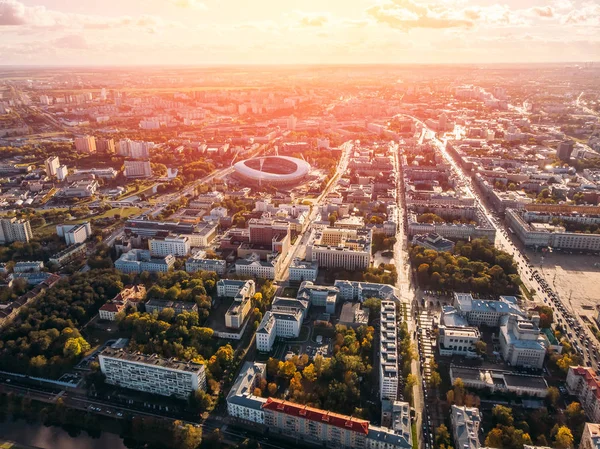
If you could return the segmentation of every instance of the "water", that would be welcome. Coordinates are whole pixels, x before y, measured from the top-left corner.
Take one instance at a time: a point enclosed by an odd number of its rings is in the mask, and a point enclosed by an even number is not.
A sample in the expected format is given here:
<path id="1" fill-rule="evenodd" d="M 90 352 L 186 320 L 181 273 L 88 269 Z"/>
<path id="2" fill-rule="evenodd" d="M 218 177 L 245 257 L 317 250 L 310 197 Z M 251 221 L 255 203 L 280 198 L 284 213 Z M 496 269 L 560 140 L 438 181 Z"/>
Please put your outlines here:
<path id="1" fill-rule="evenodd" d="M 91 438 L 84 430 L 76 437 L 72 437 L 60 427 L 46 427 L 41 423 L 29 424 L 24 421 L 7 422 L 0 423 L 0 438 L 7 440 L 14 441 L 21 444 L 47 449 L 126 449 L 122 439 L 117 435 L 105 432 L 101 434 L 100 438 Z"/>

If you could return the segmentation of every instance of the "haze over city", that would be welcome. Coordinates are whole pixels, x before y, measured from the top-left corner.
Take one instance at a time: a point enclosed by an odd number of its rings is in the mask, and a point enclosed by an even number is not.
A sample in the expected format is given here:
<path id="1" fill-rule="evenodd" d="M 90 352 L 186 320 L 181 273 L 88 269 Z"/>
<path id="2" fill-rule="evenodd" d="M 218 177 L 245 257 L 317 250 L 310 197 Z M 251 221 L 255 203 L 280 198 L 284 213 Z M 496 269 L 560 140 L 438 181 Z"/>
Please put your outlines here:
<path id="1" fill-rule="evenodd" d="M 68 0 L 1 0 L 0 5 L 0 65 L 121 65 L 288 64 L 480 63 L 590 61 L 600 55 L 600 4 L 589 0 L 479 0 L 328 0 L 283 1 L 277 0 L 108 0 L 101 2 L 75 2 Z"/>
<path id="2" fill-rule="evenodd" d="M 600 449 L 600 3 L 588 0 L 145 0 L 0 0 L 0 449 Z"/>

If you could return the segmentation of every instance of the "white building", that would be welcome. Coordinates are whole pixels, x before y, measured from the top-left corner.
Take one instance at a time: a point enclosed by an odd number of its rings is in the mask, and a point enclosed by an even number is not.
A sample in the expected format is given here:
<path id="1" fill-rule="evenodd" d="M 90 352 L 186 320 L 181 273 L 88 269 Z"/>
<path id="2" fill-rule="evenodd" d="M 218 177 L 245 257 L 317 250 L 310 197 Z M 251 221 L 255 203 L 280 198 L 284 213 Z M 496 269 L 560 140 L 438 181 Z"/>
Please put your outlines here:
<path id="1" fill-rule="evenodd" d="M 153 173 L 150 161 L 124 161 L 124 173 L 125 177 L 134 177 L 143 178 L 152 177 Z"/>
<path id="2" fill-rule="evenodd" d="M 94 136 L 83 136 L 81 137 L 76 137 L 74 140 L 76 151 L 80 153 L 86 153 L 90 154 L 92 153 L 96 153 L 96 145 Z"/>
<path id="3" fill-rule="evenodd" d="M 101 371 L 106 377 L 106 382 L 112 385 L 144 392 L 166 396 L 174 395 L 186 400 L 192 392 L 199 390 L 206 391 L 206 383 L 205 366 L 201 364 L 196 364 L 192 362 L 186 363 L 170 359 L 161 358 L 155 355 L 148 355 L 137 353 L 131 353 L 107 347 L 99 355 L 99 360 Z"/>
<path id="4" fill-rule="evenodd" d="M 338 268 L 343 268 L 349 270 L 365 270 L 370 266 L 371 258 L 371 251 L 372 231 L 365 229 L 350 229 L 326 228 L 316 232 L 312 242 L 307 246 L 306 259 L 310 261 L 316 261 L 319 267 Z"/>
<path id="5" fill-rule="evenodd" d="M 57 235 L 64 238 L 67 245 L 72 245 L 85 242 L 91 235 L 92 231 L 90 222 L 84 222 L 86 223 L 72 225 L 66 224 L 56 226 Z"/>
<path id="6" fill-rule="evenodd" d="M 501 350 L 504 360 L 513 366 L 518 366 L 542 369 L 546 353 L 545 340 L 537 326 L 530 320 L 519 317 L 515 315 L 507 315 L 501 319 L 499 335 Z"/>
<path id="7" fill-rule="evenodd" d="M 382 301 L 380 313 L 380 361 L 379 366 L 380 388 L 380 399 L 396 400 L 398 391 L 399 372 L 398 367 L 397 338 L 397 320 L 395 303 L 392 301 Z"/>
<path id="8" fill-rule="evenodd" d="M 149 240 L 149 245 L 151 256 L 164 257 L 170 255 L 178 257 L 183 257 L 189 255 L 190 249 L 190 244 L 189 239 L 185 236 L 170 236 L 163 238 L 154 238 Z"/>
<path id="9" fill-rule="evenodd" d="M 310 305 L 320 307 L 325 307 L 326 313 L 335 314 L 337 299 L 340 292 L 337 287 L 315 285 L 310 281 L 305 281 L 300 284 L 297 296 L 297 299 L 307 301 Z"/>
<path id="10" fill-rule="evenodd" d="M 212 271 L 220 275 L 224 275 L 226 271 L 226 261 L 217 259 L 205 259 L 203 253 L 197 253 L 188 258 L 185 265 L 185 270 L 189 273 L 193 273 L 199 271 Z"/>
<path id="11" fill-rule="evenodd" d="M 341 298 L 346 301 L 357 301 L 362 302 L 367 299 L 373 297 L 383 300 L 388 300 L 398 302 L 400 301 L 400 294 L 397 288 L 387 284 L 372 283 L 364 282 L 341 280 L 336 280 L 334 286 L 339 289 L 340 295 Z"/>
<path id="12" fill-rule="evenodd" d="M 476 357 L 475 344 L 481 339 L 481 335 L 479 331 L 476 327 L 458 327 L 439 325 L 439 334 L 438 345 L 440 355 L 444 356 L 461 355 L 469 357 Z"/>
<path id="13" fill-rule="evenodd" d="M 57 171 L 60 166 L 59 158 L 56 156 L 52 156 L 47 159 L 46 158 L 45 164 L 46 174 L 49 176 L 53 177 L 57 175 Z"/>
<path id="14" fill-rule="evenodd" d="M 121 255 L 114 265 L 117 270 L 126 273 L 140 273 L 144 271 L 153 272 L 168 272 L 173 266 L 176 260 L 173 255 L 168 255 L 162 258 L 152 258 L 149 251 L 145 250 L 133 249 L 128 252 Z"/>
<path id="15" fill-rule="evenodd" d="M 234 280 L 222 279 L 217 282 L 217 293 L 219 297 L 224 298 L 234 298 L 240 295 L 253 297 L 255 293 L 255 282 L 252 280 Z"/>
<path id="16" fill-rule="evenodd" d="M 595 423 L 600 423 L 600 399 L 599 395 L 600 387 L 600 378 L 595 370 L 589 367 L 577 366 L 575 367 L 570 367 L 567 375 L 566 386 L 569 393 L 577 397 L 589 420 Z"/>
<path id="17" fill-rule="evenodd" d="M 481 422 L 481 416 L 478 408 L 452 405 L 451 416 L 452 430 L 454 441 L 454 447 L 462 449 L 477 449 L 481 447 L 479 440 L 479 430 Z"/>
<path id="18" fill-rule="evenodd" d="M 256 340 L 257 350 L 264 352 L 270 352 L 277 337 L 288 338 L 298 338 L 306 311 L 306 304 L 300 304 L 296 307 L 287 305 L 278 305 L 274 302 L 272 310 L 266 312 L 256 332 Z"/>
<path id="19" fill-rule="evenodd" d="M 258 351 L 263 352 L 270 352 L 275 341 L 276 335 L 276 320 L 271 311 L 267 311 L 264 316 L 259 326 L 256 331 L 255 338 L 256 336 L 256 347 Z"/>
<path id="20" fill-rule="evenodd" d="M 267 256 L 267 260 L 261 260 L 259 254 L 252 254 L 244 259 L 238 259 L 235 263 L 236 274 L 242 276 L 251 276 L 256 278 L 271 279 L 275 279 L 280 267 L 281 258 L 279 254 L 275 253 L 274 254 Z"/>
<path id="21" fill-rule="evenodd" d="M 59 181 L 63 181 L 68 175 L 68 168 L 66 165 L 62 165 L 57 168 L 56 176 Z"/>
<path id="22" fill-rule="evenodd" d="M 44 267 L 43 261 L 26 261 L 22 262 L 16 262 L 13 268 L 13 273 L 22 273 L 41 272 Z"/>
<path id="23" fill-rule="evenodd" d="M 23 242 L 28 242 L 33 237 L 29 221 L 14 217 L 12 218 L 0 219 L 0 243 L 11 243 L 16 241 Z"/>
<path id="24" fill-rule="evenodd" d="M 254 389 L 259 385 L 261 380 L 266 378 L 266 365 L 262 363 L 250 362 L 245 362 L 226 399 L 228 414 L 231 418 L 251 423 L 264 424 L 264 412 L 262 408 L 267 399 L 254 395 Z"/>
<path id="25" fill-rule="evenodd" d="M 307 261 L 296 258 L 290 263 L 289 270 L 289 282 L 303 282 L 305 281 L 316 282 L 317 277 L 318 273 L 318 263 L 313 261 Z"/>

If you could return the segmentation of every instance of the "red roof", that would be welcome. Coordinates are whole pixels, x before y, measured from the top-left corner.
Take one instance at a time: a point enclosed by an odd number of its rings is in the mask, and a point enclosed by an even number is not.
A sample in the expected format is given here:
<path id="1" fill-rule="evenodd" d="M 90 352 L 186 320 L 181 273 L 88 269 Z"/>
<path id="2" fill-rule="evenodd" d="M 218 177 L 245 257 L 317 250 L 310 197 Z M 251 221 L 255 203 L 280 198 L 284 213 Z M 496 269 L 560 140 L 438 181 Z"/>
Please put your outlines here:
<path id="1" fill-rule="evenodd" d="M 588 389 L 593 389 L 595 395 L 597 399 L 600 399 L 600 377 L 599 379 L 595 370 L 589 367 L 578 366 L 576 367 L 571 367 L 576 375 L 583 376 L 588 386 Z"/>
<path id="2" fill-rule="evenodd" d="M 104 311 L 113 312 L 119 312 L 124 308 L 124 304 L 113 303 L 109 302 L 100 307 L 100 310 Z"/>
<path id="3" fill-rule="evenodd" d="M 338 427 L 350 430 L 367 435 L 369 430 L 369 423 L 368 421 L 347 416 L 294 403 L 270 397 L 261 408 L 270 410 L 318 422 L 321 422 Z"/>

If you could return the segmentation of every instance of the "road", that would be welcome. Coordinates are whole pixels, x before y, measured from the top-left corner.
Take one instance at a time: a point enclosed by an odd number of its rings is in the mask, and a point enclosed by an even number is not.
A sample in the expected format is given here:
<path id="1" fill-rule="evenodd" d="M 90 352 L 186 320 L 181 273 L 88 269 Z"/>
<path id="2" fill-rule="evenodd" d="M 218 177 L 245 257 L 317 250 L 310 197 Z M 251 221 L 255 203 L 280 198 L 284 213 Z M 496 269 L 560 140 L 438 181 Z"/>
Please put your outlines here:
<path id="1" fill-rule="evenodd" d="M 600 113 L 597 112 L 589 108 L 581 103 L 581 98 L 583 97 L 584 93 L 585 92 L 581 92 L 576 101 L 576 106 L 580 108 L 587 113 L 592 115 L 599 116 L 600 116 Z"/>
<path id="2" fill-rule="evenodd" d="M 571 343 L 575 343 L 579 353 L 582 357 L 584 365 L 598 368 L 598 356 L 600 348 L 595 337 L 577 315 L 571 315 L 566 306 L 558 295 L 550 286 L 543 273 L 539 273 L 529 262 L 527 257 L 513 241 L 511 235 L 496 212 L 491 209 L 481 198 L 470 177 L 465 174 L 463 170 L 449 153 L 446 148 L 447 140 L 441 141 L 431 132 L 431 140 L 451 166 L 469 192 L 475 199 L 476 203 L 485 214 L 496 230 L 496 236 L 495 245 L 513 256 L 518 268 L 518 273 L 525 286 L 546 304 L 553 308 L 555 321 L 565 330 L 566 336 Z"/>
<path id="3" fill-rule="evenodd" d="M 281 265 L 279 272 L 276 276 L 276 281 L 280 284 L 285 283 L 289 276 L 289 272 L 288 268 L 291 262 L 295 258 L 305 258 L 306 246 L 309 242 L 312 228 L 311 224 L 316 218 L 319 212 L 320 208 L 327 196 L 335 186 L 340 176 L 346 172 L 348 165 L 351 151 L 354 146 L 354 141 L 348 141 L 342 144 L 343 151 L 335 173 L 324 190 L 313 203 L 307 221 L 308 224 L 303 232 L 298 237 L 296 241 L 289 251 Z"/>

